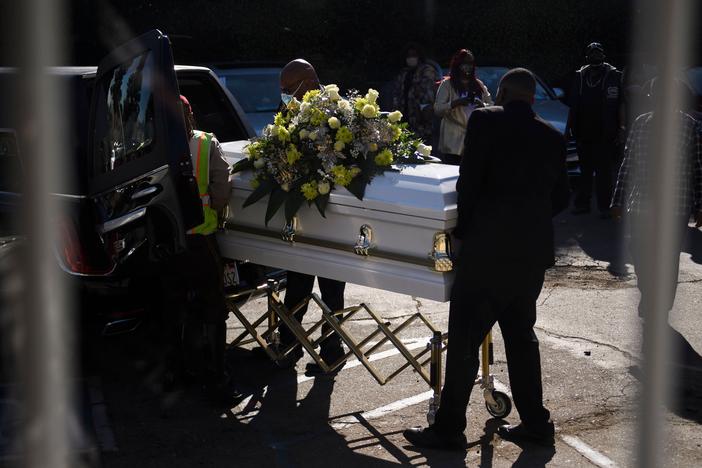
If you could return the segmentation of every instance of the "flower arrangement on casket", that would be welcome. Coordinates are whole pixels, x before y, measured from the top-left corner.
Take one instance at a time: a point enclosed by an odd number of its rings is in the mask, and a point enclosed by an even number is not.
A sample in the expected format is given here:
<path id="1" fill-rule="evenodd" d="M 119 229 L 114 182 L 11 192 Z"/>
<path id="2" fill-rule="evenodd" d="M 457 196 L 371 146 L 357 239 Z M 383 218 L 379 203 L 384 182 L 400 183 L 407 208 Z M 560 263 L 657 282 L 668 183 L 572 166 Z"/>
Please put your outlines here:
<path id="1" fill-rule="evenodd" d="M 371 88 L 364 96 L 352 91 L 345 97 L 340 95 L 338 86 L 332 85 L 306 92 L 301 101 L 293 99 L 284 110 L 276 115 L 273 124 L 267 126 L 260 137 L 254 138 L 245 149 L 247 157 L 234 165 L 233 171 L 254 170 L 253 190 L 242 206 L 248 206 L 269 195 L 265 219 L 266 224 L 283 205 L 288 223 L 304 203 L 315 204 L 323 217 L 331 192 L 340 185 L 362 200 L 367 186 L 375 176 L 389 170 L 399 170 L 393 165 L 404 164 L 420 164 L 427 161 L 432 147 L 423 144 L 407 127 L 400 112 L 381 113 L 377 101 L 379 93 Z"/>

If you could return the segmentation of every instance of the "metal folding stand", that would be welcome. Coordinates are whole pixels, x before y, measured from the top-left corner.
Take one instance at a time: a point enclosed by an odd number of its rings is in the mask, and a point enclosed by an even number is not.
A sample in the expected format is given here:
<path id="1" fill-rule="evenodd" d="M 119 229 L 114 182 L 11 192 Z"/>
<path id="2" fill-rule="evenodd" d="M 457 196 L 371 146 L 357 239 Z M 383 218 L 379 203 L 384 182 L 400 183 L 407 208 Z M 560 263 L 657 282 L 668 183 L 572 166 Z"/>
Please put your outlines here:
<path id="1" fill-rule="evenodd" d="M 439 406 L 442 383 L 442 355 L 447 348 L 447 334 L 440 332 L 426 317 L 417 312 L 392 329 L 390 322 L 385 321 L 364 303 L 333 312 L 317 294 L 312 294 L 290 310 L 285 307 L 278 294 L 278 283 L 270 280 L 267 285 L 228 296 L 227 300 L 231 311 L 246 329 L 230 343 L 234 346 L 241 346 L 255 341 L 275 361 L 284 359 L 300 344 L 325 373 L 337 370 L 352 355 L 358 359 L 380 385 L 386 384 L 410 366 L 433 389 L 433 396 L 430 402 L 427 417 L 429 423 L 433 423 L 435 414 Z M 491 358 L 487 360 L 487 339 L 483 346 L 483 377 L 477 381 L 483 386 L 488 410 L 492 415 L 504 417 L 512 407 L 507 395 L 495 391 L 492 377 L 489 373 Z M 416 322 L 423 323 L 431 332 L 432 337 L 425 348 L 414 355 L 402 342 L 398 334 Z M 372 362 L 372 355 L 389 342 L 407 362 L 385 376 Z M 320 343 L 333 333 L 337 333 L 350 351 L 333 363 L 326 363 L 317 351 Z M 375 321 L 376 329 L 360 341 L 342 326 L 361 311 Z M 253 322 L 249 321 L 237 304 L 244 297 L 267 296 L 267 310 Z M 297 312 L 311 301 L 316 303 L 322 311 L 322 318 L 306 330 L 294 316 Z M 282 349 L 277 328 L 284 323 L 298 340 Z M 326 323 L 330 328 L 321 332 L 318 338 L 311 337 Z M 258 330 L 265 322 L 265 328 L 262 332 Z"/>

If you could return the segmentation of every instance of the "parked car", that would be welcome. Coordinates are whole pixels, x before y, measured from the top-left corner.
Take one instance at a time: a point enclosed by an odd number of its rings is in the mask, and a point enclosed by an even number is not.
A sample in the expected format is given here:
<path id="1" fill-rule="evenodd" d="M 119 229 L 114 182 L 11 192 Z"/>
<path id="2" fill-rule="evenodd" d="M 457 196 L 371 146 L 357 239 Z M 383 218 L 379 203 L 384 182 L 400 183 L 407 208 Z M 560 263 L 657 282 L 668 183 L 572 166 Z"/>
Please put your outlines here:
<path id="1" fill-rule="evenodd" d="M 222 63 L 220 64 L 212 65 L 212 69 L 219 78 L 221 82 L 237 100 L 242 107 L 246 117 L 258 136 L 267 125 L 273 123 L 273 118 L 280 103 L 280 93 L 279 78 L 282 68 L 281 64 L 241 63 Z"/>
<path id="2" fill-rule="evenodd" d="M 60 243 L 56 249 L 56 264 L 77 288 L 84 324 L 106 335 L 129 331 L 137 326 L 158 296 L 153 278 L 159 264 L 185 248 L 185 231 L 201 221 L 202 211 L 198 193 L 187 190 L 194 181 L 187 138 L 178 95 L 186 94 L 194 111 L 199 129 L 215 133 L 221 142 L 249 139 L 254 134 L 240 106 L 211 70 L 203 67 L 174 65 L 168 38 L 159 31 L 152 31 L 114 50 L 96 67 L 59 67 L 50 72 L 65 85 L 67 102 L 66 118 L 69 124 L 66 166 L 70 183 L 50 189 L 64 209 L 59 225 Z M 22 234 L 16 222 L 22 209 L 22 180 L 27 176 L 22 169 L 22 136 L 13 129 L 20 128 L 11 103 L 20 79 L 16 69 L 0 68 L 0 232 L 0 236 L 18 237 Z M 241 282 L 265 281 L 267 276 L 281 278 L 282 272 L 245 264 L 238 275 Z"/>

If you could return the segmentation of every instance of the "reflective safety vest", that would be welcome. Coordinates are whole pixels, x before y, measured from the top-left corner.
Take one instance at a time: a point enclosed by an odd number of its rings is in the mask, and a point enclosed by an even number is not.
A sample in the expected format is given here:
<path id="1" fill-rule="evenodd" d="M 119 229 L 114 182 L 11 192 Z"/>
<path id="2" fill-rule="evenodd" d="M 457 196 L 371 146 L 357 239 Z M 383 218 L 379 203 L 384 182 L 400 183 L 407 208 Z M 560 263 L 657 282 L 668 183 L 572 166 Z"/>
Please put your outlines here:
<path id="1" fill-rule="evenodd" d="M 214 135 L 210 133 L 195 130 L 193 140 L 197 141 L 197 153 L 193 162 L 199 193 L 203 208 L 204 222 L 198 226 L 189 230 L 187 234 L 201 234 L 206 235 L 211 234 L 217 230 L 218 220 L 216 211 L 210 207 L 210 197 L 208 192 L 209 180 L 210 150 L 211 145 Z"/>

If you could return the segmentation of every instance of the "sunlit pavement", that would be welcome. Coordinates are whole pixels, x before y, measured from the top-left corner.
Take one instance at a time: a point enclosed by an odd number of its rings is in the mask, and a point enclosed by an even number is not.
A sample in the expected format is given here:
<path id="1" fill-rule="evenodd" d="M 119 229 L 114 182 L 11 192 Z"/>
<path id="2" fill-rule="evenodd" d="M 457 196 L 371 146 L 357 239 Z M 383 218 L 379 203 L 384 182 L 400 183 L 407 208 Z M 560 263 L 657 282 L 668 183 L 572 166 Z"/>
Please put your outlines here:
<path id="1" fill-rule="evenodd" d="M 246 349 L 230 349 L 229 362 L 246 397 L 231 408 L 223 411 L 210 406 L 196 388 L 163 396 L 148 367 L 137 359 L 137 351 L 113 352 L 120 365 L 105 373 L 101 381 L 107 409 L 108 435 L 114 442 L 103 447 L 103 466 L 233 466 L 242 467 L 381 466 L 406 465 L 443 467 L 460 466 L 630 466 L 635 463 L 640 325 L 635 309 L 638 294 L 633 276 L 617 277 L 608 272 L 616 236 L 614 223 L 589 216 L 575 218 L 565 215 L 557 220 L 559 263 L 549 273 L 539 301 L 537 331 L 541 344 L 545 400 L 558 429 L 554 450 L 527 445 L 519 446 L 501 440 L 494 432 L 501 421 L 493 419 L 485 409 L 482 393 L 476 388 L 471 399 L 467 435 L 470 446 L 466 454 L 416 450 L 405 442 L 400 431 L 411 426 L 425 424 L 430 394 L 428 385 L 410 370 L 381 387 L 362 366 L 351 362 L 334 377 L 304 377 L 307 356 L 293 369 L 278 369 L 266 360 L 255 360 Z M 689 344 L 684 365 L 675 365 L 680 377 L 677 387 L 682 402 L 667 413 L 669 439 L 664 443 L 669 466 L 697 466 L 702 452 L 702 357 L 702 333 L 699 328 L 702 241 L 699 233 L 693 236 L 694 248 L 683 253 L 678 295 L 670 323 L 679 332 L 678 339 Z M 449 305 L 357 286 L 347 285 L 346 304 L 368 303 L 394 325 L 419 310 L 439 328 L 445 330 Z M 491 371 L 506 389 L 509 385 L 499 330 L 495 330 L 495 364 Z M 416 325 L 401 335 L 407 346 L 418 352 L 429 333 Z M 396 354 L 389 352 L 374 362 L 383 373 L 389 373 L 404 361 Z M 374 323 L 361 317 L 348 327 L 359 338 L 375 329 Z M 252 317 L 264 309 L 264 301 L 255 301 L 244 308 Z M 229 320 L 230 341 L 243 330 L 233 317 Z M 319 311 L 312 308 L 305 320 L 307 325 L 319 318 Z M 514 410 L 505 420 L 516 423 L 519 415 Z"/>

